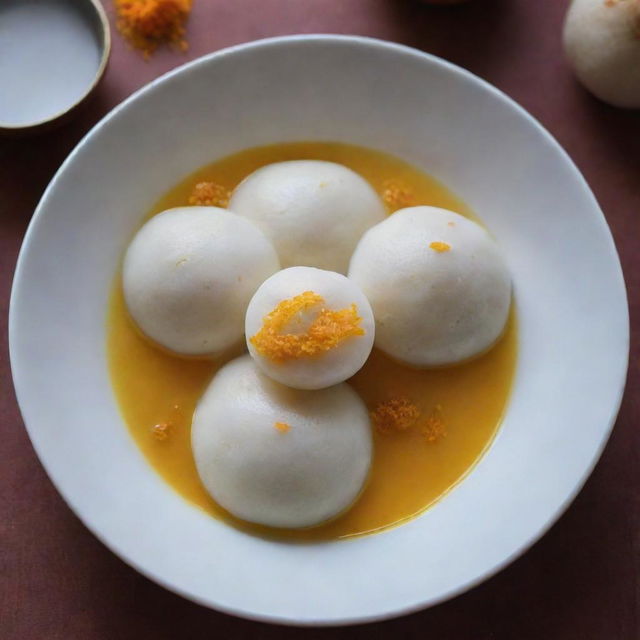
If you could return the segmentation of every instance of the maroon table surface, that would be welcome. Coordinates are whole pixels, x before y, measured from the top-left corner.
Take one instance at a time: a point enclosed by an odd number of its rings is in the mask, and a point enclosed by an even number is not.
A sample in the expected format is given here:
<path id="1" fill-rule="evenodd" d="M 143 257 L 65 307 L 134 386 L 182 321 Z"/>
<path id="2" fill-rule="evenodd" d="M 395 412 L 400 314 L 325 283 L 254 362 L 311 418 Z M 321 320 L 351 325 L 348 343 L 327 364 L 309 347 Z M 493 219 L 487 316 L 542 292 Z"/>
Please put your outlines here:
<path id="1" fill-rule="evenodd" d="M 458 7 L 435 9 L 404 0 L 196 0 L 189 28 L 190 49 L 186 55 L 161 50 L 148 62 L 126 47 L 116 32 L 110 66 L 97 95 L 73 121 L 58 130 L 32 138 L 0 141 L 0 639 L 75 639 L 166 638 L 352 638 L 383 637 L 488 640 L 516 639 L 637 640 L 640 636 L 640 186 L 640 112 L 619 111 L 597 102 L 578 86 L 563 59 L 560 36 L 567 1 L 479 0 Z M 402 43 L 439 55 L 481 76 L 513 97 L 546 126 L 573 158 L 596 194 L 613 232 L 623 265 L 629 297 L 632 328 L 632 345 L 627 388 L 615 429 L 601 460 L 575 502 L 548 534 L 520 559 L 486 583 L 440 606 L 396 620 L 354 627 L 300 630 L 245 621 L 203 608 L 166 591 L 135 572 L 99 543 L 71 512 L 50 483 L 31 448 L 15 399 L 10 374 L 6 324 L 13 270 L 23 235 L 44 188 L 69 151 L 98 119 L 137 88 L 187 60 L 230 45 L 274 35 L 317 32 L 367 35 Z"/>

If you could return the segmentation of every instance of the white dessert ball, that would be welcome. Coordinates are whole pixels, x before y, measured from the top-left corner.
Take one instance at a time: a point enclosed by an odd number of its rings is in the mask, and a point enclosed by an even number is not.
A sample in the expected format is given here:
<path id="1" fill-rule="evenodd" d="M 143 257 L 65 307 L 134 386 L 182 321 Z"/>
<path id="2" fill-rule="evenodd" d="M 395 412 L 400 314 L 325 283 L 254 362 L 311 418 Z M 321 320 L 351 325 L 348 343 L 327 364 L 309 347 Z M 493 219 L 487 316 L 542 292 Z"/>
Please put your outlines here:
<path id="1" fill-rule="evenodd" d="M 349 168 L 332 162 L 308 160 L 275 163 L 262 167 L 247 177 L 233 192 L 228 208 L 256 223 L 274 243 L 283 267 L 306 265 L 346 273 L 351 255 L 362 234 L 385 217 L 384 205 L 369 183 Z"/>
<path id="2" fill-rule="evenodd" d="M 127 249 L 123 266 L 123 286 L 126 305 L 133 319 L 146 336 L 167 349 L 185 355 L 203 355 L 218 354 L 241 342 L 244 329 L 244 317 L 249 300 L 261 283 L 280 268 L 274 247 L 261 231 L 245 218 L 215 207 L 185 207 L 168 210 L 153 217 L 140 229 Z"/>
<path id="3" fill-rule="evenodd" d="M 491 347 L 503 332 L 509 313 L 511 297 L 511 282 L 508 270 L 496 244 L 481 226 L 451 211 L 427 206 L 419 206 L 400 210 L 366 233 L 358 245 L 351 261 L 349 276 L 364 292 L 371 304 L 376 322 L 376 346 L 395 359 L 421 368 L 456 363 L 477 355 Z"/>
<path id="4" fill-rule="evenodd" d="M 266 280 L 258 289 L 248 305 L 245 324 L 245 332 L 249 351 L 259 368 L 270 377 L 285 385 L 300 389 L 319 389 L 340 383 L 355 374 L 365 363 L 372 349 L 375 335 L 375 323 L 371 307 L 366 297 L 356 284 L 341 274 L 309 267 L 292 267 L 278 272 Z"/>
<path id="5" fill-rule="evenodd" d="M 615 106 L 627 108 L 640 108 L 640 3 L 636 0 L 574 0 L 567 13 L 563 35 L 565 52 L 579 79 L 585 87 L 602 100 Z"/>
<path id="6" fill-rule="evenodd" d="M 259 371 L 249 356 L 245 355 L 225 365 L 215 376 L 197 406 L 192 427 L 192 447 L 198 472 L 205 487 L 218 504 L 237 517 L 250 522 L 276 527 L 299 528 L 318 525 L 338 515 L 352 505 L 361 492 L 371 466 L 372 444 L 369 418 L 365 405 L 353 389 L 343 384 L 319 391 L 294 390 L 271 380 Z"/>

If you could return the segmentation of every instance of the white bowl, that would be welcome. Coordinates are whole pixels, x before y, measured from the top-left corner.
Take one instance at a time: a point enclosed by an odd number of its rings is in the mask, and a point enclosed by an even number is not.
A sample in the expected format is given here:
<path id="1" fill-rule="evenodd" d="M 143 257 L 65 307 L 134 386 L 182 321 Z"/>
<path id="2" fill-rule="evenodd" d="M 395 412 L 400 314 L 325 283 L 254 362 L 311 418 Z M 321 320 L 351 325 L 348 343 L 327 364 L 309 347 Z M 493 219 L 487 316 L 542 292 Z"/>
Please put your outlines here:
<path id="1" fill-rule="evenodd" d="M 17 395 L 32 442 L 52 481 L 78 516 L 113 551 L 151 579 L 199 603 L 249 618 L 299 624 L 355 623 L 398 615 L 434 604 L 463 591 L 494 574 L 539 538 L 575 497 L 601 453 L 617 413 L 624 385 L 628 351 L 628 312 L 620 264 L 605 219 L 583 178 L 553 138 L 513 101 L 478 78 L 440 59 L 397 45 L 355 37 L 303 36 L 260 41 L 218 52 L 188 64 L 150 84 L 119 106 L 88 134 L 62 166 L 43 197 L 26 235 L 16 273 L 10 309 L 10 350 Z M 346 141 L 392 152 L 432 173 L 465 199 L 482 217 L 504 250 L 513 275 L 519 316 L 520 351 L 514 391 L 498 437 L 472 473 L 440 502 L 413 521 L 378 535 L 334 543 L 290 544 L 266 540 L 237 531 L 187 503 L 151 469 L 124 426 L 110 386 L 105 357 L 105 317 L 108 294 L 122 251 L 150 205 L 175 181 L 216 158 L 257 144 L 310 139 Z"/>

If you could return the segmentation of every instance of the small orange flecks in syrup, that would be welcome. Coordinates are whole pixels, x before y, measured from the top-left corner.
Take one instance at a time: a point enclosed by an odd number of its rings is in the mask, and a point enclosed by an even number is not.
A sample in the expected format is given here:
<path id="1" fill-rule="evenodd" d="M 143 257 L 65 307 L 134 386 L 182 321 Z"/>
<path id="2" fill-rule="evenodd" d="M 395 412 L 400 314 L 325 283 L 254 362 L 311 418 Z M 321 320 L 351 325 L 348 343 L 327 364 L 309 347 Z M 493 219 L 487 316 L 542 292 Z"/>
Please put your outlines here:
<path id="1" fill-rule="evenodd" d="M 196 206 L 214 206 L 223 208 L 227 207 L 231 193 L 223 185 L 210 181 L 204 181 L 196 184 L 188 200 L 189 205 Z"/>

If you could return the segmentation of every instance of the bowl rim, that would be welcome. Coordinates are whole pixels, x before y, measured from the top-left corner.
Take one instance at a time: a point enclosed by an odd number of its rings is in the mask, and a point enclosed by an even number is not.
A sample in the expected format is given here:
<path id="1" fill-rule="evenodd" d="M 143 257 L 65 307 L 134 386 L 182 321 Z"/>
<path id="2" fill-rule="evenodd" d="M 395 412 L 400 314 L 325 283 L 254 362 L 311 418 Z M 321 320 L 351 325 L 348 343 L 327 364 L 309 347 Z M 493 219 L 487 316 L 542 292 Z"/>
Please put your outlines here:
<path id="1" fill-rule="evenodd" d="M 278 36 L 243 43 L 215 51 L 188 62 L 160 76 L 136 91 L 115 107 L 87 132 L 59 167 L 42 195 L 25 234 L 16 265 L 10 300 L 8 329 L 10 362 L 16 396 L 25 427 L 39 459 L 52 483 L 72 511 L 90 531 L 111 551 L 141 574 L 170 591 L 196 603 L 227 614 L 254 621 L 302 627 L 330 627 L 360 624 L 396 618 L 434 606 L 464 593 L 497 574 L 532 547 L 561 517 L 581 490 L 599 460 L 611 434 L 624 394 L 628 364 L 630 339 L 628 298 L 621 265 L 611 232 L 601 208 L 582 174 L 565 150 L 542 124 L 504 92 L 473 73 L 453 63 L 415 48 L 371 37 L 320 33 Z M 117 544 L 106 539 L 98 529 L 84 519 L 64 492 L 31 435 L 31 429 L 24 418 L 27 391 L 17 372 L 16 342 L 19 329 L 16 309 L 27 258 L 38 221 L 45 211 L 49 197 L 61 176 L 86 144 L 113 118 L 139 97 L 151 91 L 158 85 L 184 72 L 236 53 L 294 43 L 299 44 L 308 42 L 348 44 L 376 48 L 411 56 L 415 59 L 426 60 L 479 86 L 507 104 L 522 117 L 561 155 L 564 162 L 594 204 L 593 214 L 609 240 L 622 288 L 621 292 L 626 312 L 625 321 L 625 335 L 619 337 L 624 346 L 625 360 L 620 363 L 615 402 L 611 406 L 608 419 L 592 457 L 563 501 L 547 517 L 544 526 L 535 530 L 509 555 L 486 569 L 477 576 L 439 595 L 379 613 L 333 617 L 329 619 L 297 619 L 277 614 L 256 613 L 241 607 L 214 603 L 204 597 L 200 597 L 172 584 L 140 564 Z"/>
<path id="2" fill-rule="evenodd" d="M 98 43 L 101 50 L 99 64 L 90 83 L 80 97 L 63 109 L 39 120 L 21 124 L 16 124 L 0 121 L 0 134 L 10 135 L 14 134 L 29 133 L 45 128 L 73 112 L 91 96 L 104 76 L 110 55 L 112 42 L 109 22 L 104 8 L 99 0 L 76 0 L 77 5 L 83 5 L 92 12 L 96 20 L 96 36 L 100 36 Z"/>

